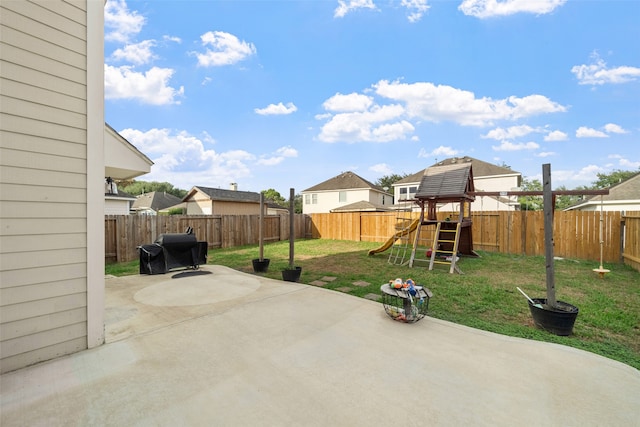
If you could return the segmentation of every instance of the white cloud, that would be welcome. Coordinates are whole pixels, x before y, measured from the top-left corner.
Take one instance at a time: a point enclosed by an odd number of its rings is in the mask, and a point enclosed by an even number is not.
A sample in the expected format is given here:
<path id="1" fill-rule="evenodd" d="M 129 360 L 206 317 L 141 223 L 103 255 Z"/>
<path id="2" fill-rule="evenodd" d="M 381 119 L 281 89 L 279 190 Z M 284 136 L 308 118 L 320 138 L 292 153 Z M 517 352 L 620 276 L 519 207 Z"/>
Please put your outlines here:
<path id="1" fill-rule="evenodd" d="M 338 0 L 338 7 L 334 11 L 334 18 L 342 18 L 348 13 L 355 10 L 364 8 L 371 9 L 377 9 L 375 5 L 372 0 Z"/>
<path id="2" fill-rule="evenodd" d="M 248 58 L 257 52 L 255 46 L 251 43 L 241 41 L 234 35 L 220 31 L 209 31 L 201 36 L 202 45 L 206 47 L 204 53 L 194 53 L 198 59 L 198 64 L 202 66 L 217 66 L 232 65 Z"/>
<path id="3" fill-rule="evenodd" d="M 504 129 L 499 127 L 490 131 L 485 135 L 481 136 L 481 138 L 488 139 L 502 140 L 509 139 L 513 139 L 525 136 L 537 130 L 527 125 L 522 125 L 518 126 L 514 126 Z"/>
<path id="4" fill-rule="evenodd" d="M 534 150 L 539 148 L 538 144 L 534 142 L 518 143 L 514 143 L 507 141 L 502 141 L 499 146 L 492 146 L 493 151 L 515 151 L 530 150 Z"/>
<path id="5" fill-rule="evenodd" d="M 557 8 L 564 4 L 567 0 L 465 0 L 459 5 L 458 9 L 466 15 L 472 16 L 483 19 L 498 16 L 506 16 L 521 13 L 527 13 L 539 15 L 551 13 Z"/>
<path id="6" fill-rule="evenodd" d="M 640 77 L 640 68 L 629 66 L 621 66 L 614 68 L 607 68 L 607 64 L 599 56 L 597 52 L 591 54 L 592 64 L 586 64 L 573 66 L 571 72 L 577 77 L 579 85 L 590 85 L 617 84 L 634 81 Z"/>
<path id="7" fill-rule="evenodd" d="M 620 155 L 615 154 L 613 155 L 609 155 L 608 158 L 615 159 L 618 161 L 618 165 L 623 168 L 628 169 L 636 169 L 640 168 L 640 161 L 632 161 Z"/>
<path id="8" fill-rule="evenodd" d="M 393 170 L 385 163 L 381 163 L 379 164 L 373 165 L 369 167 L 369 170 L 376 173 L 381 174 L 384 176 L 389 175 L 393 173 Z"/>
<path id="9" fill-rule="evenodd" d="M 568 135 L 564 132 L 556 130 L 557 131 L 552 131 L 548 133 L 548 134 L 544 136 L 544 141 L 547 142 L 559 141 L 563 141 L 568 139 Z"/>
<path id="10" fill-rule="evenodd" d="M 151 50 L 157 43 L 153 40 L 146 40 L 141 42 L 133 44 L 128 44 L 123 48 L 116 49 L 112 54 L 111 57 L 116 60 L 127 61 L 137 65 L 146 64 L 155 58 Z"/>
<path id="11" fill-rule="evenodd" d="M 125 0 L 108 0 L 104 8 L 105 40 L 125 43 L 134 35 L 140 32 L 145 23 L 145 17 L 140 15 L 135 11 L 129 11 Z"/>
<path id="12" fill-rule="evenodd" d="M 176 104 L 180 104 L 180 100 L 175 99 L 184 95 L 184 86 L 177 90 L 169 85 L 169 81 L 175 71 L 171 69 L 154 67 L 143 73 L 134 71 L 130 66 L 115 67 L 105 64 L 105 99 L 136 99 L 143 103 L 155 105 Z"/>
<path id="13" fill-rule="evenodd" d="M 368 110 L 373 104 L 373 99 L 372 97 L 356 93 L 352 93 L 347 95 L 336 93 L 335 95 L 328 99 L 323 104 L 324 110 L 335 112 L 360 112 Z"/>
<path id="14" fill-rule="evenodd" d="M 640 161 L 631 161 L 627 159 L 620 159 L 619 164 L 621 165 L 620 166 L 631 169 L 636 169 L 640 168 Z"/>
<path id="15" fill-rule="evenodd" d="M 486 126 L 491 125 L 498 120 L 513 120 L 542 114 L 567 111 L 565 107 L 541 95 L 531 95 L 520 98 L 515 96 L 497 100 L 485 97 L 478 98 L 471 92 L 443 85 L 436 85 L 426 82 L 421 82 L 409 84 L 383 80 L 373 85 L 377 94 L 386 98 L 404 102 L 409 117 L 415 117 L 433 122 L 452 121 L 464 126 Z"/>
<path id="16" fill-rule="evenodd" d="M 212 82 L 213 80 L 212 78 L 207 76 L 208 77 L 205 77 L 201 83 L 202 86 L 205 86 Z"/>
<path id="17" fill-rule="evenodd" d="M 176 36 L 172 36 L 164 35 L 163 38 L 163 40 L 180 44 L 182 42 L 181 38 Z"/>
<path id="18" fill-rule="evenodd" d="M 253 110 L 258 114 L 261 115 L 286 115 L 291 114 L 297 110 L 297 108 L 294 104 L 290 102 L 285 105 L 281 102 L 277 104 L 269 104 L 267 107 L 260 109 L 257 108 Z"/>
<path id="19" fill-rule="evenodd" d="M 215 187 L 225 186 L 230 182 L 238 182 L 243 178 L 251 176 L 251 164 L 256 159 L 253 154 L 240 150 L 235 150 L 219 153 L 214 150 L 205 148 L 206 142 L 210 137 L 206 134 L 202 139 L 183 131 L 174 131 L 167 129 L 151 129 L 147 131 L 142 131 L 134 129 L 125 129 L 118 132 L 154 161 L 150 173 L 140 178 L 146 181 L 153 181 L 170 182 L 178 188 L 189 189 L 196 185 Z"/>
<path id="20" fill-rule="evenodd" d="M 597 178 L 597 173 L 603 173 L 607 171 L 603 168 L 596 165 L 588 165 L 577 171 L 573 170 L 562 170 L 552 171 L 552 178 L 554 187 L 564 182 L 572 182 L 576 184 L 583 183 L 583 185 L 595 181 Z M 568 188 L 574 187 L 577 185 L 569 185 Z"/>
<path id="21" fill-rule="evenodd" d="M 441 145 L 430 152 L 428 152 L 422 147 L 418 155 L 419 158 L 438 157 L 438 156 L 449 157 L 457 155 L 461 151 L 456 150 L 451 147 Z"/>
<path id="22" fill-rule="evenodd" d="M 604 126 L 604 130 L 608 133 L 625 134 L 629 132 L 627 131 L 617 124 L 609 123 Z"/>
<path id="23" fill-rule="evenodd" d="M 343 113 L 336 114 L 324 125 L 318 138 L 324 142 L 386 142 L 404 139 L 415 130 L 412 124 L 399 118 L 405 113 L 403 107 L 399 105 L 388 105 L 384 106 L 374 106 L 370 111 Z"/>
<path id="24" fill-rule="evenodd" d="M 554 152 L 539 152 L 539 153 L 535 155 L 538 157 L 544 158 L 556 155 L 556 153 Z"/>
<path id="25" fill-rule="evenodd" d="M 401 6 L 405 7 L 409 10 L 408 20 L 412 23 L 418 22 L 428 10 L 430 7 L 428 4 L 428 0 L 401 0 Z"/>
<path id="26" fill-rule="evenodd" d="M 266 166 L 274 166 L 279 164 L 283 162 L 287 158 L 294 158 L 298 156 L 298 151 L 290 146 L 285 146 L 278 149 L 273 155 L 269 156 L 262 156 L 255 164 Z"/>
<path id="27" fill-rule="evenodd" d="M 579 138 L 607 138 L 608 136 L 606 133 L 599 131 L 595 129 L 582 126 L 583 127 L 579 127 L 576 131 L 576 137 Z"/>

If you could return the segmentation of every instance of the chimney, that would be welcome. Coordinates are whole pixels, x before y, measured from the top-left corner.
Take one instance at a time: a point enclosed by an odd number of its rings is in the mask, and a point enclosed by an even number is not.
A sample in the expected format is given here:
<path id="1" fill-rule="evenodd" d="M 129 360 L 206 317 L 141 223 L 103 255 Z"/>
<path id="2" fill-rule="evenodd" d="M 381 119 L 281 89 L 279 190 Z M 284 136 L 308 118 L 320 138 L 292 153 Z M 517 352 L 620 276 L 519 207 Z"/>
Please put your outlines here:
<path id="1" fill-rule="evenodd" d="M 230 190 L 235 191 L 237 191 L 238 188 L 238 184 L 234 182 L 230 183 Z"/>

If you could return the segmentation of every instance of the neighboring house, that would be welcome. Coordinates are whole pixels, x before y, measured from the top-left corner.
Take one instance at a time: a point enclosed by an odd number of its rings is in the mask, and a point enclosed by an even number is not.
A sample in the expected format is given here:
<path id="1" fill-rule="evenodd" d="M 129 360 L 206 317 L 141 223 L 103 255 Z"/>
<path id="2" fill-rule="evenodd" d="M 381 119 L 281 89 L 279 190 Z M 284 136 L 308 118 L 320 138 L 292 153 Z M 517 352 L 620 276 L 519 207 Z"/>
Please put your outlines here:
<path id="1" fill-rule="evenodd" d="M 113 184 L 107 184 L 107 190 L 105 194 L 104 215 L 129 215 L 133 204 L 136 200 L 136 197 L 120 190 L 113 190 Z"/>
<path id="2" fill-rule="evenodd" d="M 428 170 L 442 166 L 461 164 L 471 164 L 472 168 L 475 191 L 511 191 L 520 187 L 522 180 L 522 174 L 505 167 L 499 166 L 466 156 L 450 158 L 436 163 L 428 168 L 406 177 L 393 184 L 395 205 L 395 209 L 411 209 L 418 212 L 419 207 L 412 202 L 423 178 Z M 516 196 L 493 197 L 485 196 L 477 198 L 471 205 L 472 211 L 518 210 L 519 206 Z M 456 211 L 457 207 L 450 204 L 439 204 L 438 209 L 442 211 Z"/>
<path id="3" fill-rule="evenodd" d="M 178 197 L 165 192 L 152 192 L 140 195 L 136 197 L 131 209 L 133 212 L 139 215 L 156 215 L 161 211 L 168 210 L 174 206 L 180 205 L 182 200 Z"/>
<path id="4" fill-rule="evenodd" d="M 193 187 L 183 199 L 186 204 L 186 213 L 189 215 L 248 215 L 260 213 L 260 193 L 243 191 L 237 191 L 237 184 L 233 183 L 230 190 L 198 186 Z"/>
<path id="5" fill-rule="evenodd" d="M 269 202 L 265 201 L 265 202 L 267 209 L 266 215 L 288 215 L 289 213 L 289 209 L 278 204 L 273 202 Z"/>
<path id="6" fill-rule="evenodd" d="M 104 219 L 106 163 L 104 105 L 104 1 L 76 0 L 72 1 L 0 1 L 0 102 L 2 106 L 0 114 L 0 202 L 2 206 L 0 213 L 0 246 L 2 253 L 0 267 L 0 372 L 6 372 L 60 356 L 104 344 L 105 291 L 104 272 Z"/>
<path id="7" fill-rule="evenodd" d="M 640 211 L 640 173 L 639 173 L 609 188 L 609 194 L 601 196 L 592 196 L 586 199 L 582 202 L 570 207 L 564 210 L 599 211 L 601 208 L 601 199 L 602 201 L 602 211 Z"/>
<path id="8" fill-rule="evenodd" d="M 381 187 L 373 184 L 363 178 L 352 172 L 344 172 L 339 175 L 307 189 L 301 192 L 303 199 L 303 214 L 336 212 L 346 208 L 351 211 L 358 206 L 352 204 L 365 202 L 359 205 L 367 210 L 387 210 L 393 203 L 393 197 Z"/>

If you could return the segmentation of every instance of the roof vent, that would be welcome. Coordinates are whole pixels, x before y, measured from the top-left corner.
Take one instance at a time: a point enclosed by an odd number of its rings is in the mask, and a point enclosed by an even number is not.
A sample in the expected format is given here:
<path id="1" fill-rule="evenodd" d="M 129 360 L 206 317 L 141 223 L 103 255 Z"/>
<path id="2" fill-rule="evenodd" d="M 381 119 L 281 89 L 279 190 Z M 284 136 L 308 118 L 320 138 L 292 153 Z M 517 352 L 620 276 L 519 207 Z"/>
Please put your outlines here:
<path id="1" fill-rule="evenodd" d="M 233 182 L 234 183 L 230 183 L 230 190 L 233 191 L 237 191 L 238 187 L 238 184 Z"/>

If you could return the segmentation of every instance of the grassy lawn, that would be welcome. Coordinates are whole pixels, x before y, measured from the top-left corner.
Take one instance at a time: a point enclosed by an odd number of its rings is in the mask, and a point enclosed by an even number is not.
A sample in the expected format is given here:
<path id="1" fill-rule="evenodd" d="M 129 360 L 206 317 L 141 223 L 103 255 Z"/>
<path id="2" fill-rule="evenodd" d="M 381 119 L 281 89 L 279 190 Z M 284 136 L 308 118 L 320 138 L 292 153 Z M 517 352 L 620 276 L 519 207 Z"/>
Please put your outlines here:
<path id="1" fill-rule="evenodd" d="M 628 364 L 640 370 L 640 273 L 621 264 L 605 264 L 611 271 L 602 281 L 592 270 L 600 265 L 595 261 L 560 260 L 555 263 L 557 299 L 578 306 L 580 311 L 571 337 L 560 337 L 535 328 L 525 298 L 516 290 L 517 285 L 531 297 L 545 297 L 545 257 L 520 256 L 481 252 L 481 258 L 462 258 L 458 264 L 465 275 L 449 274 L 445 265 L 431 272 L 425 267 L 411 268 L 389 264 L 387 260 L 389 251 L 369 257 L 367 251 L 380 245 L 375 243 L 327 240 L 298 240 L 295 246 L 295 264 L 302 267 L 301 283 L 308 283 L 326 276 L 334 276 L 338 279 L 326 285 L 329 289 L 350 288 L 349 294 L 361 297 L 368 293 L 379 293 L 380 285 L 395 277 L 412 278 L 418 284 L 428 287 L 434 294 L 429 306 L 429 316 L 506 335 L 562 344 L 586 350 Z M 209 250 L 209 263 L 227 266 L 254 275 L 251 260 L 258 257 L 258 246 Z M 281 270 L 287 266 L 289 245 L 286 241 L 265 245 L 264 256 L 271 261 L 266 277 L 282 280 Z M 138 261 L 125 264 L 107 265 L 106 274 L 122 275 L 138 273 Z M 367 287 L 352 286 L 354 281 L 365 281 L 372 284 Z"/>

